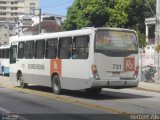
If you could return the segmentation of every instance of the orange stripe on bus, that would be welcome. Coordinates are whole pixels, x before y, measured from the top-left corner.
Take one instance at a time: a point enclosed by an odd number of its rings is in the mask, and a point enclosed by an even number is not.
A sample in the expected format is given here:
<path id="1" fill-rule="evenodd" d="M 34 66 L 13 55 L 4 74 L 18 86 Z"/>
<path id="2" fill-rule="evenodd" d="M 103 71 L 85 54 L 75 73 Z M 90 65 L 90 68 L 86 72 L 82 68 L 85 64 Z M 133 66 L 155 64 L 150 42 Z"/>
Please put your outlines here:
<path id="1" fill-rule="evenodd" d="M 62 71 L 61 67 L 62 69 L 62 60 L 60 59 L 51 59 L 50 64 L 50 75 L 52 75 L 54 73 L 58 73 L 59 77 L 60 76 L 62 75 L 61 71 L 62 73 L 61 69 Z"/>

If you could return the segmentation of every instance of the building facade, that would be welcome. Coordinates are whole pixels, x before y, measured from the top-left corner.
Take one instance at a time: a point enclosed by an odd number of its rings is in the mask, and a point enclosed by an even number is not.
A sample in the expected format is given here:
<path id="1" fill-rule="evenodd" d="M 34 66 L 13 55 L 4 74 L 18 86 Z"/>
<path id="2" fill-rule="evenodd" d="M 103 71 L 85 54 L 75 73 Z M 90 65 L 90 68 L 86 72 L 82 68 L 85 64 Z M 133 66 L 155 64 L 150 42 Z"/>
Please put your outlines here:
<path id="1" fill-rule="evenodd" d="M 35 12 L 38 13 L 38 11 L 34 10 L 39 8 L 39 0 L 0 0 L 0 22 L 7 22 L 5 21 L 12 22 L 17 22 L 18 16 L 21 15 L 35 14 Z"/>
<path id="2" fill-rule="evenodd" d="M 0 26 L 0 45 L 7 44 L 8 44 L 9 32 L 8 33 L 8 29 L 9 31 L 8 26 Z"/>
<path id="3" fill-rule="evenodd" d="M 15 26 L 19 21 L 18 22 L 19 16 L 20 15 L 34 15 L 39 13 L 40 12 L 36 9 L 39 9 L 39 0 L 0 0 L 0 27 L 1 33 L 4 33 L 2 34 L 4 35 L 0 34 L 0 38 L 5 38 L 5 37 L 1 37 L 7 34 L 9 34 L 9 36 L 13 35 L 13 29 Z M 8 42 L 8 39 L 7 36 L 6 39 L 0 39 L 0 44 L 1 44 Z M 4 26 L 5 28 L 8 27 L 6 28 L 8 29 L 3 31 Z M 7 32 L 9 33 L 6 33 Z"/>
<path id="4" fill-rule="evenodd" d="M 14 30 L 16 35 L 29 35 L 33 34 L 31 35 L 39 34 L 39 32 L 43 33 L 48 32 L 46 33 L 53 32 L 59 32 L 63 30 L 63 26 L 62 28 L 65 19 L 67 18 L 64 16 L 52 14 L 43 13 L 42 15 L 41 13 L 41 17 L 38 15 L 23 15 L 19 16 L 19 23 L 17 23 L 15 28 Z"/>

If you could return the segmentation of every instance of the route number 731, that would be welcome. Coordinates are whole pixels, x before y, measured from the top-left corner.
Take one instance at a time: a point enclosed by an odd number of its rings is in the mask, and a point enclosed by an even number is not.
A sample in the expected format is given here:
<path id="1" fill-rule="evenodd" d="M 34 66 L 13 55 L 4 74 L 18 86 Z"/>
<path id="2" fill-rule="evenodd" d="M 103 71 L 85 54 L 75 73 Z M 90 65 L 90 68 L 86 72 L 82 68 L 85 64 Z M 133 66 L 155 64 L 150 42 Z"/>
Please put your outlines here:
<path id="1" fill-rule="evenodd" d="M 121 70 L 121 65 L 119 64 L 113 64 L 113 70 Z"/>

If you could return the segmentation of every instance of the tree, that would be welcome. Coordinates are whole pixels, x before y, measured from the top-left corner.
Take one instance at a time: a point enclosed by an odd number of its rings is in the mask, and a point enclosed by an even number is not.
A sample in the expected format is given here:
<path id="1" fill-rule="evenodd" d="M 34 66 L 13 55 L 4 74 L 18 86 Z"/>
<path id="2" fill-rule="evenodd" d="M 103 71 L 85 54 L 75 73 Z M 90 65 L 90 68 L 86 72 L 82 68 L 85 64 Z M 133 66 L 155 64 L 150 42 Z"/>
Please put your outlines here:
<path id="1" fill-rule="evenodd" d="M 126 27 L 134 29 L 138 32 L 139 39 L 139 43 L 140 47 L 144 47 L 146 45 L 145 38 L 145 18 L 150 17 L 154 17 L 154 16 L 149 7 L 148 3 L 150 4 L 152 9 L 153 9 L 153 10 L 155 14 L 156 9 L 155 4 L 156 6 L 155 0 L 131 0 L 129 7 L 128 6 L 126 13 L 127 11 L 128 17 L 128 21 L 125 26 Z M 153 33 L 151 34 L 154 34 L 154 31 L 152 31 Z"/>
<path id="2" fill-rule="evenodd" d="M 123 27 L 128 21 L 128 15 L 126 11 L 130 4 L 130 1 L 128 0 L 115 0 L 114 3 L 111 4 L 114 4 L 106 8 L 108 10 L 106 11 L 109 15 L 109 19 L 107 20 L 106 21 L 106 26 L 108 26 L 108 25 L 112 27 Z"/>
<path id="3" fill-rule="evenodd" d="M 43 29 L 47 32 L 49 33 L 52 32 L 58 32 L 63 31 L 63 27 L 59 25 L 54 21 L 49 20 L 45 20 L 41 22 L 41 29 Z M 31 27 L 30 27 L 26 30 L 23 32 L 31 32 L 37 34 L 38 34 L 39 30 L 39 24 L 36 25 Z"/>
<path id="4" fill-rule="evenodd" d="M 64 23 L 64 26 L 66 30 L 77 29 L 84 27 L 91 26 L 99 27 L 105 25 L 106 20 L 108 16 L 106 13 L 106 1 L 102 0 L 75 0 L 75 1 L 72 6 L 68 9 L 67 16 L 67 17 Z"/>
<path id="5" fill-rule="evenodd" d="M 144 35 L 145 31 L 145 26 L 144 22 L 146 17 L 153 17 L 153 15 L 151 11 L 147 2 L 148 1 L 150 4 L 155 13 L 155 9 L 156 1 L 154 0 L 107 0 L 75 0 L 73 4 L 68 10 L 66 19 L 64 23 L 64 28 L 67 30 L 79 29 L 83 27 L 93 27 L 91 26 L 98 27 L 106 26 L 113 27 L 122 27 L 129 28 L 137 30 L 141 38 L 140 37 L 140 42 L 139 42 L 142 47 L 145 43 L 145 39 Z"/>
<path id="6" fill-rule="evenodd" d="M 107 26 L 120 26 L 126 23 L 127 21 L 127 14 L 125 13 L 126 9 L 129 4 L 129 2 L 127 2 L 124 0 L 75 0 L 75 1 L 72 6 L 68 9 L 67 16 L 67 17 L 64 23 L 64 27 L 66 30 L 77 29 L 84 27 L 88 27 L 92 26 L 96 27 Z"/>

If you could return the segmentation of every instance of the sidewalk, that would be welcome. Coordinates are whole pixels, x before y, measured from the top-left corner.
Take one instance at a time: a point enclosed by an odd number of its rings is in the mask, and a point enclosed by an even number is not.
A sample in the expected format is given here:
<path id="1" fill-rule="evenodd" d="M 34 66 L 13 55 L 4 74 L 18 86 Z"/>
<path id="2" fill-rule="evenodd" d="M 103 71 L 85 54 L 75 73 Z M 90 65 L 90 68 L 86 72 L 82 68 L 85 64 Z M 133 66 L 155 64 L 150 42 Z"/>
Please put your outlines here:
<path id="1" fill-rule="evenodd" d="M 157 82 L 140 82 L 137 89 L 140 89 L 150 91 L 159 92 L 160 94 L 160 81 L 155 81 Z"/>

